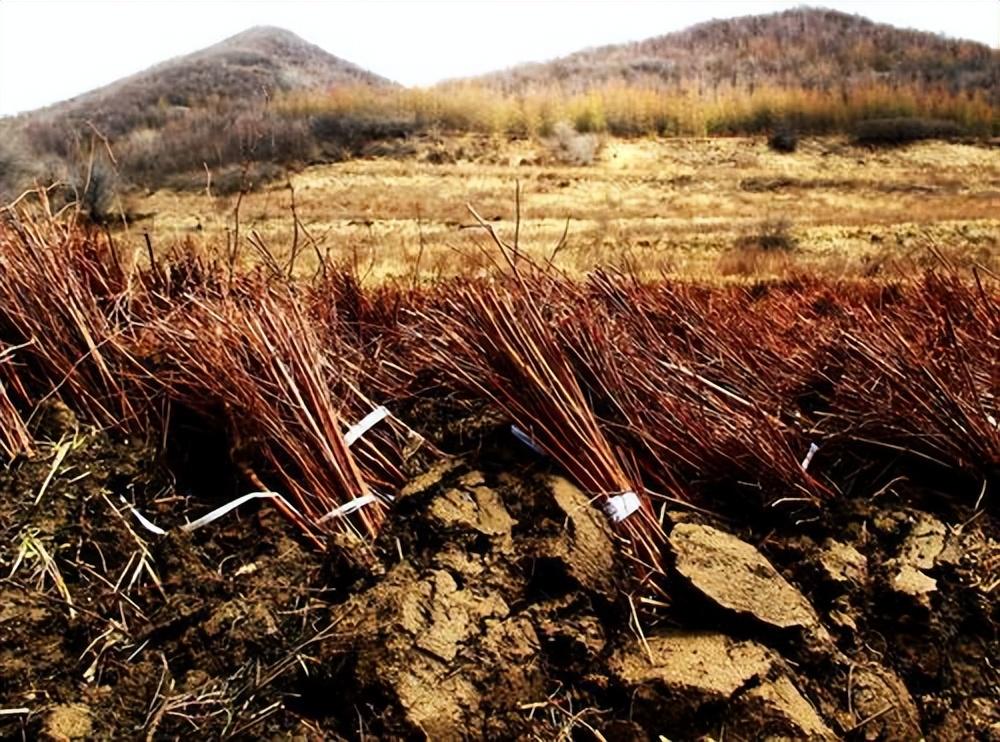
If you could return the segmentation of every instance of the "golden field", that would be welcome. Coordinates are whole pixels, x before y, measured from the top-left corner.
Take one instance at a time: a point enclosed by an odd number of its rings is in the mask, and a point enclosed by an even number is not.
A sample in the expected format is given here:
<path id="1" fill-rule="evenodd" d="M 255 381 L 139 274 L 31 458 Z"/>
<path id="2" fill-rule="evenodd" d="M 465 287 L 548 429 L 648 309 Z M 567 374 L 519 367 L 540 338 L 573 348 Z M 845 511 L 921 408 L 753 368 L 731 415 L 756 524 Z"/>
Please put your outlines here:
<path id="1" fill-rule="evenodd" d="M 1000 150 L 994 146 L 935 142 L 878 150 L 851 146 L 842 138 L 807 139 L 791 155 L 772 152 L 763 138 L 607 139 L 589 165 L 560 164 L 545 142 L 467 135 L 421 138 L 411 147 L 383 156 L 308 167 L 244 195 L 218 196 L 210 188 L 197 191 L 164 190 L 131 196 L 125 207 L 137 216 L 128 229 L 133 240 L 147 230 L 159 246 L 185 239 L 215 250 L 235 228 L 238 201 L 240 240 L 254 233 L 279 257 L 287 254 L 295 238 L 292 196 L 299 222 L 300 270 L 307 271 L 317 252 L 355 263 L 369 280 L 420 275 L 427 278 L 474 272 L 488 261 L 467 203 L 511 240 L 515 231 L 515 189 L 521 188 L 520 246 L 529 254 L 548 258 L 566 230 L 568 235 L 554 263 L 573 275 L 600 265 L 629 265 L 646 275 L 667 274 L 701 279 L 779 276 L 801 270 L 832 276 L 878 275 L 900 261 L 910 264 L 932 259 L 930 247 L 958 262 L 1000 269 Z M 784 246 L 763 250 L 760 234 L 780 234 Z"/>

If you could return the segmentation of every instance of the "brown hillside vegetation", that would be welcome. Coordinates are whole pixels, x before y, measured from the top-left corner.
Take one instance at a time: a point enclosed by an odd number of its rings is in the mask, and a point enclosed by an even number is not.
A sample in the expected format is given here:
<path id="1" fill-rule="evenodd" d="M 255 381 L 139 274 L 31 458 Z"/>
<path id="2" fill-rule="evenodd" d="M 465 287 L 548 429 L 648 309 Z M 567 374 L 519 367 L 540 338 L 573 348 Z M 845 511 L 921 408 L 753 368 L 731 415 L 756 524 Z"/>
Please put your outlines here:
<path id="1" fill-rule="evenodd" d="M 837 12 L 802 9 L 771 15 L 710 22 L 685 31 L 630 44 L 589 50 L 552 62 L 519 67 L 472 80 L 451 81 L 426 89 L 404 89 L 335 57 L 281 29 L 256 28 L 201 51 L 166 63 L 62 104 L 0 122 L 0 192 L 10 196 L 32 182 L 68 182 L 70 198 L 80 199 L 96 152 L 100 181 L 159 188 L 180 173 L 214 171 L 220 181 L 238 184 L 247 166 L 256 182 L 281 176 L 284 167 L 353 158 L 374 142 L 392 142 L 428 132 L 484 133 L 515 137 L 549 138 L 563 121 L 580 132 L 626 137 L 764 134 L 781 127 L 816 134 L 865 132 L 866 121 L 888 119 L 877 142 L 895 144 L 918 138 L 988 137 L 1000 134 L 1000 54 L 978 44 L 893 28 Z M 115 159 L 108 158 L 97 134 L 108 137 Z"/>
<path id="2" fill-rule="evenodd" d="M 311 138 L 308 122 L 274 118 L 268 111 L 268 103 L 278 94 L 298 89 L 325 90 L 345 85 L 392 86 L 391 82 L 328 53 L 283 29 L 257 26 L 200 51 L 177 58 L 54 106 L 0 121 L 5 140 L 0 146 L 0 193 L 13 191 L 33 180 L 41 182 L 65 181 L 80 191 L 91 156 L 97 151 L 99 171 L 108 178 L 122 175 L 126 183 L 150 184 L 173 172 L 245 162 L 284 162 L 309 159 Z M 105 136 L 115 159 L 113 164 L 104 146 L 94 147 Z"/>
<path id="3" fill-rule="evenodd" d="M 342 91 L 324 100 L 294 98 L 290 111 L 344 115 L 377 112 L 453 130 L 547 135 L 558 120 L 570 120 L 579 131 L 599 131 L 621 136 L 746 134 L 764 132 L 782 124 L 817 133 L 850 131 L 856 122 L 870 118 L 929 117 L 958 122 L 958 132 L 986 135 L 1000 132 L 1000 53 L 980 44 L 874 23 L 862 17 L 826 10 L 804 8 L 775 14 L 711 21 L 684 31 L 628 44 L 589 49 L 549 62 L 524 65 L 472 79 L 450 81 L 425 91 Z"/>
<path id="4" fill-rule="evenodd" d="M 64 127 L 76 128 L 85 122 L 92 122 L 103 134 L 116 140 L 137 129 L 158 129 L 190 113 L 191 109 L 216 106 L 222 103 L 239 107 L 262 101 L 281 92 L 296 89 L 321 89 L 343 85 L 392 85 L 388 80 L 337 57 L 285 30 L 271 27 L 254 27 L 207 48 L 163 62 L 149 69 L 29 115 L 28 135 L 43 138 L 46 126 L 53 126 L 60 135 Z"/>
<path id="5" fill-rule="evenodd" d="M 847 91 L 859 85 L 881 84 L 891 87 L 942 88 L 953 93 L 982 93 L 994 104 L 1000 103 L 1000 53 L 982 44 L 876 23 L 863 17 L 825 9 L 800 8 L 773 14 L 709 21 L 686 30 L 631 43 L 584 50 L 550 62 L 524 65 L 478 78 L 480 82 L 510 94 L 555 86 L 572 93 L 610 84 L 677 89 L 693 87 L 701 94 L 768 87 Z"/>

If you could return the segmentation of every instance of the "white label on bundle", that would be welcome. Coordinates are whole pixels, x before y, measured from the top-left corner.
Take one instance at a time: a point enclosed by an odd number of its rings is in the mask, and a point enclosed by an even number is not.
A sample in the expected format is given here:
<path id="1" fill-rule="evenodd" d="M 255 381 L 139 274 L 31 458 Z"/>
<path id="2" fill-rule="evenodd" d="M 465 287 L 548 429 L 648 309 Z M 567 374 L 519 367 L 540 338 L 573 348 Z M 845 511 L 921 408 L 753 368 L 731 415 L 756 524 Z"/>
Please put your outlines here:
<path id="1" fill-rule="evenodd" d="M 610 497 L 604 502 L 604 510 L 613 522 L 620 522 L 638 510 L 641 504 L 638 495 L 632 491 L 627 491 L 622 494 Z"/>
<path id="2" fill-rule="evenodd" d="M 376 408 L 355 425 L 348 429 L 344 436 L 345 443 L 350 446 L 376 424 L 388 416 L 389 412 L 387 408 L 382 405 Z"/>
<path id="3" fill-rule="evenodd" d="M 804 471 L 808 470 L 810 464 L 812 460 L 819 448 L 818 444 L 812 443 L 806 455 L 801 464 L 801 467 Z"/>
<path id="4" fill-rule="evenodd" d="M 216 509 L 199 518 L 180 527 L 181 531 L 190 532 L 210 523 L 219 518 L 248 501 L 261 498 L 270 499 L 277 498 L 282 499 L 276 492 L 254 492 L 239 497 L 231 502 Z"/>
<path id="5" fill-rule="evenodd" d="M 377 501 L 376 496 L 370 493 L 354 499 L 332 510 L 320 518 L 317 522 L 322 523 L 334 518 L 338 518 L 351 513 L 367 505 Z"/>

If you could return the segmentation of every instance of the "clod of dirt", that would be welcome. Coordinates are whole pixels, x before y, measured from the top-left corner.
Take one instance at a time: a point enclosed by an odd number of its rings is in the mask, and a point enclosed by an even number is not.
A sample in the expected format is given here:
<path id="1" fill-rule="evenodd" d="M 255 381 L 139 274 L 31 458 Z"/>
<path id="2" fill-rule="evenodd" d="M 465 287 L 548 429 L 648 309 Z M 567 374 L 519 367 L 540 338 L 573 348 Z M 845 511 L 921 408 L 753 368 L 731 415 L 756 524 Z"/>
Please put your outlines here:
<path id="1" fill-rule="evenodd" d="M 897 593 L 908 597 L 925 607 L 930 607 L 930 595 L 937 590 L 937 581 L 909 564 L 903 564 L 891 579 L 892 589 Z"/>
<path id="2" fill-rule="evenodd" d="M 427 470 L 411 478 L 399 494 L 399 499 L 411 497 L 429 490 L 451 472 L 457 468 L 458 464 L 456 460 L 448 458 L 444 458 L 430 466 Z"/>
<path id="3" fill-rule="evenodd" d="M 773 566 L 751 545 L 729 534 L 709 526 L 682 523 L 675 526 L 670 534 L 669 541 L 676 558 L 675 569 L 696 589 L 721 607 L 740 614 L 749 614 L 764 624 L 781 629 L 792 628 L 812 629 L 820 625 L 816 613 L 804 596 L 781 576 Z"/>
<path id="4" fill-rule="evenodd" d="M 382 690 L 401 709 L 406 726 L 433 739 L 458 739 L 466 729 L 484 730 L 491 704 L 509 708 L 511 698 L 533 697 L 542 691 L 540 672 L 531 660 L 538 650 L 538 639 L 529 621 L 512 615 L 506 603 L 496 594 L 477 594 L 474 590 L 460 587 L 451 573 L 445 570 L 431 570 L 422 574 L 405 562 L 392 569 L 380 584 L 343 605 L 345 620 L 338 628 L 349 637 L 350 651 L 355 655 L 354 680 L 363 688 Z M 482 687 L 491 687 L 492 692 L 484 699 Z"/>
<path id="5" fill-rule="evenodd" d="M 443 527 L 456 527 L 491 537 L 503 536 L 505 541 L 509 539 L 511 530 L 515 523 L 503 506 L 502 502 L 496 492 L 484 485 L 478 473 L 466 476 L 460 484 L 464 486 L 449 490 L 433 500 L 430 507 L 429 514 L 434 523 Z"/>
<path id="6" fill-rule="evenodd" d="M 829 538 L 824 545 L 823 551 L 819 554 L 819 563 L 825 576 L 829 581 L 840 584 L 851 584 L 860 585 L 865 582 L 867 575 L 867 558 L 852 546 Z"/>
<path id="7" fill-rule="evenodd" d="M 385 700 L 383 723 L 388 736 L 421 734 L 433 739 L 458 739 L 464 736 L 489 737 L 525 724 L 514 711 L 520 701 L 547 696 L 546 680 L 538 657 L 541 643 L 529 612 L 513 612 L 509 602 L 522 596 L 527 581 L 510 563 L 515 522 L 498 491 L 487 486 L 481 473 L 454 465 L 430 473 L 422 483 L 411 487 L 387 528 L 404 536 L 399 547 L 404 560 L 390 567 L 382 580 L 339 606 L 335 637 L 323 647 L 329 665 L 347 667 L 349 687 Z"/>
<path id="8" fill-rule="evenodd" d="M 564 562 L 567 573 L 586 589 L 603 594 L 611 594 L 615 587 L 615 577 L 618 570 L 615 561 L 615 550 L 605 516 L 592 503 L 590 498 L 573 484 L 564 478 L 556 476 L 551 478 L 548 483 L 555 504 L 565 515 L 565 533 L 550 540 L 546 546 L 549 553 Z"/>
<path id="9" fill-rule="evenodd" d="M 720 707 L 726 709 L 727 729 L 739 739 L 782 738 L 820 740 L 834 740 L 835 736 L 787 675 L 779 655 L 753 641 L 739 641 L 718 632 L 678 632 L 648 637 L 645 646 L 637 641 L 612 656 L 608 664 L 612 676 L 627 689 L 639 719 L 654 718 L 660 727 L 690 722 L 699 715 L 716 717 Z"/>
<path id="10" fill-rule="evenodd" d="M 913 525 L 900 550 L 899 559 L 901 563 L 909 565 L 917 569 L 926 570 L 933 568 L 945 547 L 947 531 L 945 525 L 938 520 L 923 512 L 916 514 L 916 521 Z"/>
<path id="11" fill-rule="evenodd" d="M 835 740 L 836 736 L 822 720 L 816 711 L 787 676 L 782 675 L 773 680 L 768 680 L 750 689 L 740 697 L 736 711 L 729 718 L 737 729 L 754 729 L 754 739 Z"/>
<path id="12" fill-rule="evenodd" d="M 901 742 L 922 738 L 919 715 L 912 698 L 903 683 L 895 675 L 881 667 L 855 667 L 849 685 L 851 707 L 856 720 L 853 730 L 861 739 L 884 742 Z"/>
<path id="13" fill-rule="evenodd" d="M 711 632 L 677 632 L 647 638 L 645 647 L 640 643 L 633 643 L 609 659 L 609 669 L 619 682 L 647 698 L 664 695 L 692 711 L 702 704 L 728 700 L 740 689 L 769 673 L 778 657 L 765 647 L 752 641 L 737 641 L 724 634 Z"/>
<path id="14" fill-rule="evenodd" d="M 891 589 L 897 593 L 910 599 L 924 608 L 930 608 L 930 595 L 937 590 L 937 581 L 925 572 L 934 568 L 938 559 L 945 550 L 947 534 L 946 527 L 940 521 L 925 513 L 918 512 L 901 547 L 897 558 L 892 561 L 894 572 L 890 580 Z"/>
<path id="15" fill-rule="evenodd" d="M 43 738 L 55 742 L 65 742 L 89 738 L 92 733 L 92 725 L 90 709 L 81 704 L 67 704 L 54 707 L 46 716 L 42 731 Z"/>

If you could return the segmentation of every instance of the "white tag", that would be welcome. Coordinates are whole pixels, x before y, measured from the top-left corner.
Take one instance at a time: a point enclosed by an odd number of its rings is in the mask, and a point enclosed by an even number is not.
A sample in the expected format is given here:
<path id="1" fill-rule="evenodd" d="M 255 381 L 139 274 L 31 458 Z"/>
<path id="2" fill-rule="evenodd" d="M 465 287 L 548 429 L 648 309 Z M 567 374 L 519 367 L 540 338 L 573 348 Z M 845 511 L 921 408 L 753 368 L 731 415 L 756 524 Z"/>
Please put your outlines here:
<path id="1" fill-rule="evenodd" d="M 330 519 L 342 517 L 355 511 L 367 505 L 377 501 L 376 496 L 370 493 L 354 499 L 338 507 L 319 518 L 318 523 L 323 523 Z"/>
<path id="2" fill-rule="evenodd" d="M 389 413 L 388 409 L 383 406 L 379 406 L 372 411 L 356 424 L 348 429 L 344 436 L 345 443 L 350 446 L 365 433 L 376 424 L 387 417 Z"/>
<path id="3" fill-rule="evenodd" d="M 246 502 L 255 499 L 279 499 L 293 512 L 299 515 L 298 511 L 293 507 L 277 492 L 255 492 L 244 495 L 220 507 L 193 521 L 179 527 L 181 531 L 191 532 L 218 519 Z M 122 503 L 127 507 L 142 526 L 148 531 L 157 535 L 165 535 L 169 532 L 161 528 L 152 522 L 120 496 Z"/>
<path id="4" fill-rule="evenodd" d="M 635 512 L 640 509 L 641 504 L 638 495 L 632 491 L 627 491 L 621 494 L 607 498 L 604 504 L 604 510 L 613 522 L 621 522 Z"/>
<path id="5" fill-rule="evenodd" d="M 248 501 L 255 499 L 272 499 L 276 498 L 283 499 L 276 492 L 254 492 L 239 497 L 227 504 L 222 506 L 191 522 L 180 526 L 180 530 L 187 532 L 191 532 L 201 527 L 210 523 L 219 518 Z"/>
<path id="6" fill-rule="evenodd" d="M 158 535 L 166 535 L 167 532 L 150 521 L 135 508 L 126 501 L 124 497 L 120 496 L 121 501 L 131 512 L 138 521 L 146 530 Z"/>
<path id="7" fill-rule="evenodd" d="M 812 443 L 805 457 L 801 463 L 801 468 L 806 472 L 813 458 L 819 449 L 819 445 L 815 443 Z"/>

